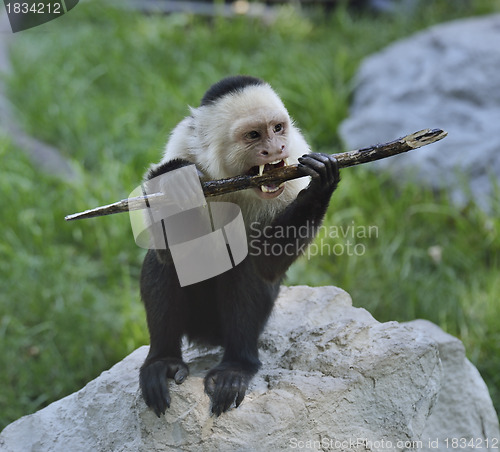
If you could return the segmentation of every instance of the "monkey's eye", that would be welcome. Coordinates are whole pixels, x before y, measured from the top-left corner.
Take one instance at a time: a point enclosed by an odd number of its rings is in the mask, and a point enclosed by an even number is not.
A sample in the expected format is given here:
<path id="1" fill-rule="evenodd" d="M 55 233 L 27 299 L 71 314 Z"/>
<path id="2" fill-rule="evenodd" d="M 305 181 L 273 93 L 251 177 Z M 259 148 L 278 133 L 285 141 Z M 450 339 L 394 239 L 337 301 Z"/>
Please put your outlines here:
<path id="1" fill-rule="evenodd" d="M 256 131 L 251 131 L 246 134 L 246 137 L 253 140 L 254 139 L 256 139 L 260 137 L 260 133 Z"/>
<path id="2" fill-rule="evenodd" d="M 274 129 L 272 130 L 276 133 L 278 133 L 282 131 L 283 129 L 283 124 L 279 123 L 280 124 L 275 125 Z"/>

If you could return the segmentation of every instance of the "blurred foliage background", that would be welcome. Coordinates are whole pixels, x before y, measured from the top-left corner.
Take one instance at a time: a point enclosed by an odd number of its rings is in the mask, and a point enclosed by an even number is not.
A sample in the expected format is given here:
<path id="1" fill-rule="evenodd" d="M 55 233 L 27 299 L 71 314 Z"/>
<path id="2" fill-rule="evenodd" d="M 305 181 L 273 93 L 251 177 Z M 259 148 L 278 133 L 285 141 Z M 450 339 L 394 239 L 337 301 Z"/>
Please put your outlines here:
<path id="1" fill-rule="evenodd" d="M 353 76 L 362 58 L 395 40 L 436 23 L 500 10 L 499 0 L 452 1 L 434 0 L 424 2 L 410 14 L 376 14 L 340 4 L 326 14 L 320 10 L 281 6 L 275 21 L 244 17 L 199 17 L 187 14 L 142 14 L 110 2 L 86 1 L 60 19 L 15 35 L 11 49 L 13 72 L 5 81 L 20 124 L 28 133 L 55 146 L 69 160 L 78 176 L 69 181 L 42 173 L 5 135 L 0 135 L 0 202 L 2 239 L 0 243 L 1 298 L 0 309 L 0 428 L 78 389 L 139 346 L 149 342 L 138 290 L 138 277 L 144 252 L 134 244 L 127 214 L 65 224 L 64 215 L 122 199 L 136 187 L 149 164 L 158 161 L 169 131 L 188 113 L 187 105 L 196 106 L 208 86 L 227 74 L 248 73 L 265 79 L 276 88 L 314 150 L 334 153 L 344 150 L 336 131 L 341 120 L 347 116 Z M 363 254 L 302 258 L 289 272 L 288 284 L 337 285 L 351 293 L 354 304 L 368 309 L 379 321 L 427 318 L 463 341 L 469 357 L 486 379 L 498 413 L 500 409 L 500 280 L 500 201 L 489 215 L 479 210 L 472 199 L 464 209 L 452 206 L 445 193 L 434 193 L 412 185 L 397 186 L 386 175 L 359 168 L 342 171 L 342 184 L 334 196 L 325 224 L 339 227 L 376 225 L 377 236 L 352 238 L 363 247 Z M 346 239 L 341 237 L 330 242 L 344 247 Z"/>

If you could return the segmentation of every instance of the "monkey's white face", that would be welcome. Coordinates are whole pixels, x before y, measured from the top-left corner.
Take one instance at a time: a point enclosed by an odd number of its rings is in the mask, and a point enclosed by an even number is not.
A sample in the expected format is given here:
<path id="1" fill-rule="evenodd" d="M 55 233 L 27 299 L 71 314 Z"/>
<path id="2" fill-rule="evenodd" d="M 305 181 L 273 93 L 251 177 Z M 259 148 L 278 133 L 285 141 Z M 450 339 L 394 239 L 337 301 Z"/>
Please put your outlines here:
<path id="1" fill-rule="evenodd" d="M 204 148 L 210 151 L 203 156 L 197 155 L 207 162 L 207 168 L 213 178 L 231 177 L 243 174 L 260 174 L 274 167 L 284 166 L 288 164 L 290 157 L 294 157 L 293 162 L 301 155 L 307 151 L 303 149 L 300 155 L 292 155 L 290 141 L 294 136 L 292 122 L 281 100 L 268 85 L 253 86 L 235 94 L 226 96 L 217 103 L 196 110 L 195 120 L 200 130 L 207 131 L 201 134 L 205 139 Z M 262 186 L 251 191 L 260 199 L 273 199 L 283 193 L 285 184 Z"/>
<path id="2" fill-rule="evenodd" d="M 228 170 L 235 175 L 240 174 L 247 174 L 251 175 L 262 174 L 272 168 L 286 166 L 289 158 L 288 141 L 288 133 L 290 125 L 289 117 L 281 111 L 260 110 L 250 111 L 241 118 L 235 121 L 230 131 L 230 158 L 227 162 Z M 284 184 L 278 185 L 269 184 L 252 190 L 261 198 L 268 199 L 277 197 L 283 192 Z"/>

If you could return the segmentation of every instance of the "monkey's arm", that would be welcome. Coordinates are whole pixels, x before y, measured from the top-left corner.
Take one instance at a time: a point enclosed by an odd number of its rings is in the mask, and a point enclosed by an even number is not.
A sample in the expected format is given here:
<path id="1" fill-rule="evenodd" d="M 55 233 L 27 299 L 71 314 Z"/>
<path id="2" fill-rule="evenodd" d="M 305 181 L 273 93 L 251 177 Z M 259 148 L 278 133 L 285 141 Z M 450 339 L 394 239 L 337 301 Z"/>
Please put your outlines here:
<path id="1" fill-rule="evenodd" d="M 316 153 L 311 153 L 299 158 L 299 168 L 302 173 L 311 177 L 310 185 L 299 193 L 297 197 L 271 224 L 271 231 L 276 231 L 261 239 L 261 246 L 266 246 L 267 250 L 279 252 L 261 253 L 257 257 L 257 269 L 266 280 L 274 281 L 282 277 L 291 264 L 302 254 L 307 246 L 313 239 L 322 221 L 328 207 L 331 195 L 337 187 L 340 180 L 339 169 L 336 159 L 331 155 Z M 286 231 L 285 237 L 282 231 Z M 267 244 L 262 243 L 267 240 Z"/>

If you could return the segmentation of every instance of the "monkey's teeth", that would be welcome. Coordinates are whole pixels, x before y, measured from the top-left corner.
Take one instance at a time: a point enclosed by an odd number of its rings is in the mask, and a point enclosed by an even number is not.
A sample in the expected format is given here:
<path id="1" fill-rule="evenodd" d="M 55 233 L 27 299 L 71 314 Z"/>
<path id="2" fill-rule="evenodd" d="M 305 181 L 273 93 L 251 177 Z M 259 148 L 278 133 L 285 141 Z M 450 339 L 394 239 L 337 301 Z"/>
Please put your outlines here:
<path id="1" fill-rule="evenodd" d="M 279 186 L 271 188 L 267 186 L 263 185 L 260 186 L 261 191 L 265 193 L 273 193 L 277 191 L 281 188 L 283 184 L 280 184 Z"/>
<path id="2" fill-rule="evenodd" d="M 266 165 L 272 166 L 280 163 L 283 162 L 283 166 L 287 166 L 288 164 L 288 159 L 282 159 L 267 163 L 269 164 L 259 165 L 258 168 L 258 175 L 261 176 L 263 175 L 265 168 Z"/>

